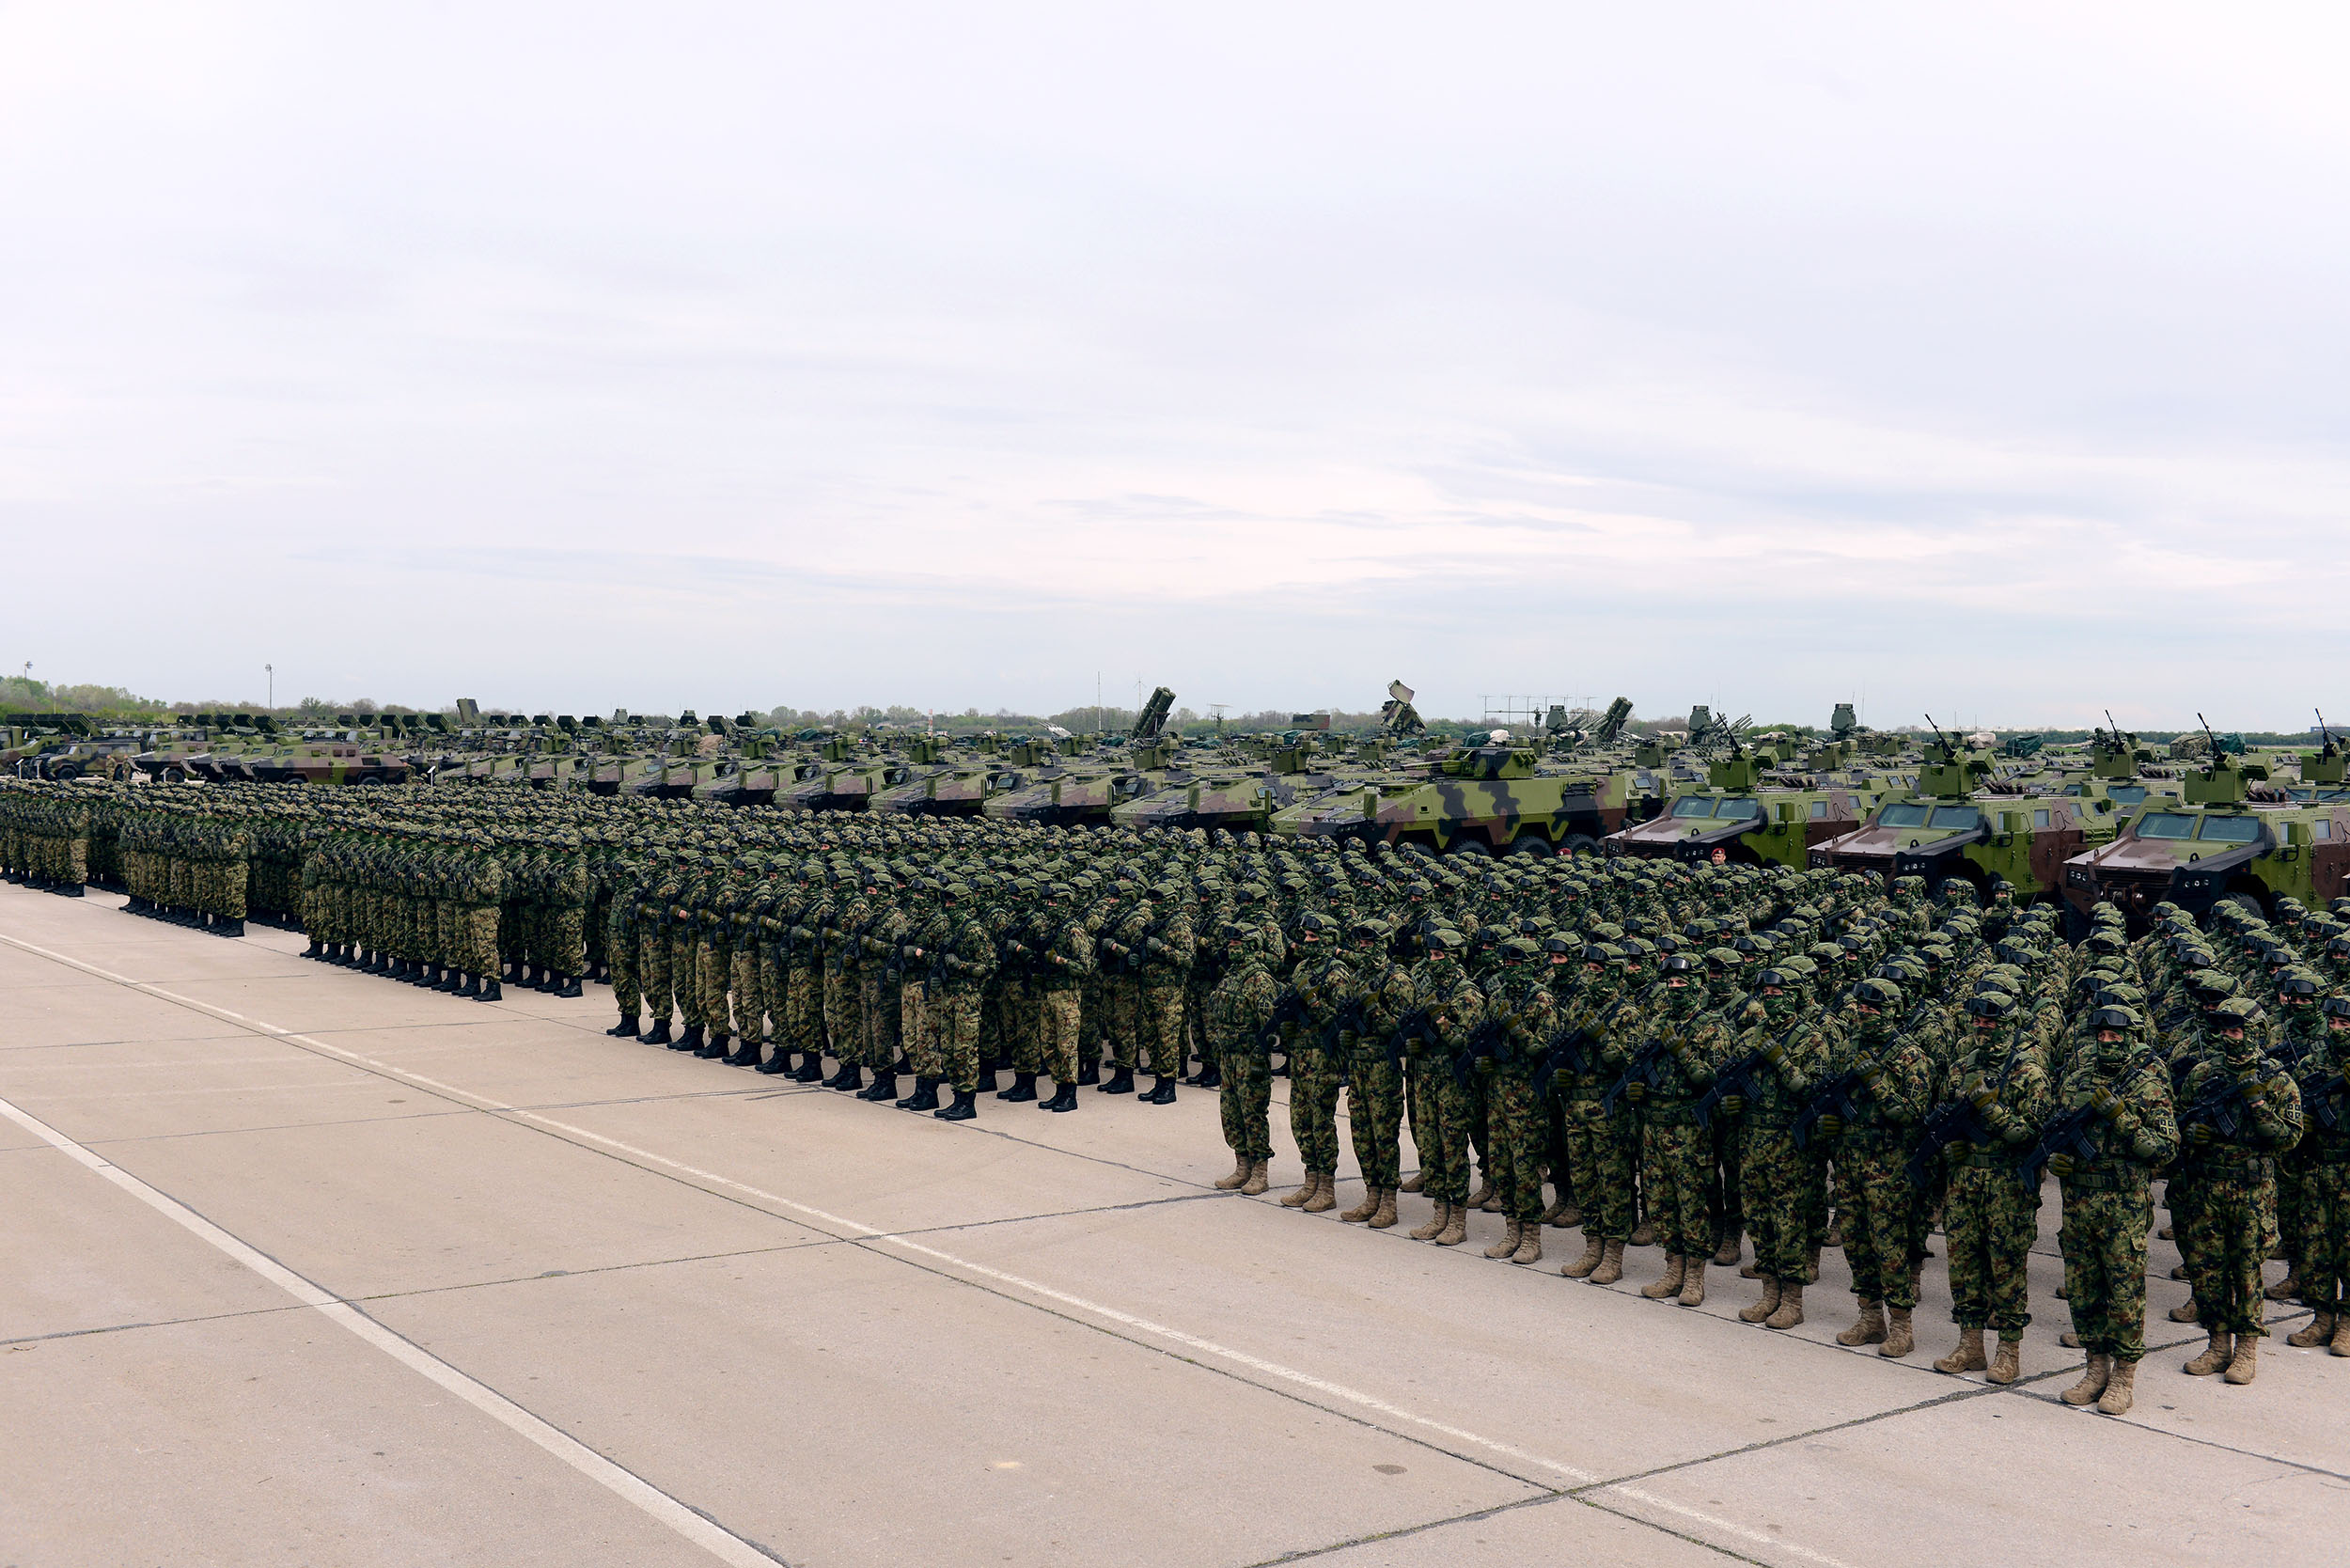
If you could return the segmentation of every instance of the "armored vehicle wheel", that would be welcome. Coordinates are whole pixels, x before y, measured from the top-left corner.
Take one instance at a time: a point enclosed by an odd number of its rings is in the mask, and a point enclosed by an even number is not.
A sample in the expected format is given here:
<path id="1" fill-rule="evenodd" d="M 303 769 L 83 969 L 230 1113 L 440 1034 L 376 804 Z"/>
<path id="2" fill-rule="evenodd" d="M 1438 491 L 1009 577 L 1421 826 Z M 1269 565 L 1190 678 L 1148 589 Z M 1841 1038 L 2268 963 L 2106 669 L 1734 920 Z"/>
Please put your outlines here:
<path id="1" fill-rule="evenodd" d="M 1520 833 L 1510 844 L 1508 853 L 1512 855 L 1549 855 L 1554 852 L 1549 840 L 1538 832 L 1528 831 Z"/>
<path id="2" fill-rule="evenodd" d="M 184 769 L 175 766 L 168 766 L 163 770 L 162 778 L 164 782 L 175 784 L 184 783 L 188 776 Z"/>
<path id="3" fill-rule="evenodd" d="M 1460 855 L 1489 858 L 1493 853 L 1490 846 L 1481 839 L 1465 836 L 1455 839 L 1448 847 L 1448 853 Z"/>
<path id="4" fill-rule="evenodd" d="M 2257 920 L 2266 918 L 2266 913 L 2257 896 L 2245 892 L 2232 892 L 2222 896 L 2215 902 L 2215 913 L 2220 908 L 2232 905 L 2249 918 Z"/>
<path id="5" fill-rule="evenodd" d="M 1598 842 L 1589 835 L 1577 833 L 1567 836 L 1558 846 L 1558 853 L 1577 857 L 1596 854 L 1599 850 Z"/>
<path id="6" fill-rule="evenodd" d="M 73 781 L 80 777 L 83 770 L 79 763 L 70 761 L 58 763 L 49 774 L 50 778 L 55 781 Z"/>

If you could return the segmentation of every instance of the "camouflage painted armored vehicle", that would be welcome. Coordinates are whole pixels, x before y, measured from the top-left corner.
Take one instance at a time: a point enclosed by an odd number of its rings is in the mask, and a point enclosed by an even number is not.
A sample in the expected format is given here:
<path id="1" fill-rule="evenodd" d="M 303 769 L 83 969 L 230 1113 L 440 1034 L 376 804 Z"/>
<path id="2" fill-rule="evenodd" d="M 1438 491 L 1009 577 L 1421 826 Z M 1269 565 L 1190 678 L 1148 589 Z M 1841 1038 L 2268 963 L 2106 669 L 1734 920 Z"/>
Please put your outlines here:
<path id="1" fill-rule="evenodd" d="M 1057 826 L 1107 824 L 1115 808 L 1165 790 L 1169 779 L 1165 752 L 1146 749 L 1136 757 L 1155 766 L 1085 765 L 1048 773 L 1030 773 L 1007 768 L 998 776 L 995 792 L 985 801 L 982 813 L 990 819 Z"/>
<path id="2" fill-rule="evenodd" d="M 1115 805 L 1108 815 L 1113 825 L 1129 828 L 1222 829 L 1229 831 L 1266 831 L 1273 811 L 1295 799 L 1298 786 L 1291 779 L 1272 771 L 1235 772 L 1223 769 L 1195 774 L 1184 768 L 1167 771 L 1161 789 Z"/>
<path id="3" fill-rule="evenodd" d="M 1629 767 L 1600 772 L 1585 765 L 1544 766 L 1534 747 L 1489 738 L 1486 744 L 1456 749 L 1416 763 L 1352 776 L 1337 774 L 1303 800 L 1277 813 L 1273 830 L 1314 837 L 1350 837 L 1420 844 L 1439 853 L 1590 853 L 1607 833 L 1653 814 L 1663 801 L 1657 772 Z"/>
<path id="4" fill-rule="evenodd" d="M 1604 847 L 1611 855 L 1700 862 L 1774 863 L 1803 870 L 1813 847 L 1856 828 L 1888 797 L 1909 792 L 1883 776 L 1863 775 L 1785 783 L 1765 782 L 1757 758 L 1739 751 L 1709 763 L 1707 787 L 1676 794 L 1657 817 L 1608 835 Z"/>
<path id="5" fill-rule="evenodd" d="M 2265 916 L 2280 897 L 2291 896 L 2316 909 L 2350 890 L 2350 802 L 2295 801 L 2288 792 L 2268 787 L 2268 767 L 2207 743 L 2205 765 L 2185 778 L 2182 802 L 2152 804 L 2128 822 L 2111 842 L 2073 857 L 2064 865 L 2064 897 L 2084 917 L 2101 903 L 2121 909 L 2136 929 L 2142 929 L 2154 905 L 2168 901 L 2199 917 L 2229 900 Z M 2322 753 L 2303 757 L 2304 776 L 2333 771 Z"/>
<path id="6" fill-rule="evenodd" d="M 395 753 L 367 747 L 352 740 L 304 740 L 275 750 L 252 756 L 246 763 L 251 777 L 261 783 L 303 783 L 332 787 L 393 785 L 406 783 L 411 772 L 406 759 Z"/>

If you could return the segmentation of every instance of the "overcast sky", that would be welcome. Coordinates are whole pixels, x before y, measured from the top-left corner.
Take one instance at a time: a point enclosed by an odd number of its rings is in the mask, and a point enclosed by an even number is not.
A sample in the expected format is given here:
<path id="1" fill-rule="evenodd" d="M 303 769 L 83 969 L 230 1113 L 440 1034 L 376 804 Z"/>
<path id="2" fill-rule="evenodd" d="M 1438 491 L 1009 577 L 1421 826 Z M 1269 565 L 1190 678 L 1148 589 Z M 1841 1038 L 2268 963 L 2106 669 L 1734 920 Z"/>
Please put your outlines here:
<path id="1" fill-rule="evenodd" d="M 2086 721 L 2287 728 L 2340 704 L 2350 492 L 2350 15 L 2338 8 L 1120 6 L 114 5 L 0 5 L 0 663 L 174 698 L 296 697 L 650 711 L 884 702 L 1050 710 L 1165 681 L 1186 705 L 1369 708 L 1401 676 L 1431 713 L 1475 714 L 1485 693 L 1541 693 L 1819 722 L 1848 697 L 1875 723 Z"/>

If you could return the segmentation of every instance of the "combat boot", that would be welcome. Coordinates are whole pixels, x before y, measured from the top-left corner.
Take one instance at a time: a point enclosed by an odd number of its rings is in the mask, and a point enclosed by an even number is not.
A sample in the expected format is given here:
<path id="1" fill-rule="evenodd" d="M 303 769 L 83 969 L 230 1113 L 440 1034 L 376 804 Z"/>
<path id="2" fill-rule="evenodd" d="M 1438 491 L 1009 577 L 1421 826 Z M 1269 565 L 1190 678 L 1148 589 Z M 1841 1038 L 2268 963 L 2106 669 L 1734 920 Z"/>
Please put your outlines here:
<path id="1" fill-rule="evenodd" d="M 1764 1327 L 1784 1332 L 1806 1322 L 1803 1302 L 1804 1282 L 1795 1279 L 1780 1278 L 1779 1282 L 1779 1300 L 1778 1308 L 1764 1321 Z"/>
<path id="2" fill-rule="evenodd" d="M 822 1081 L 822 1087 L 836 1090 L 852 1091 L 858 1090 L 862 1083 L 862 1065 L 843 1061 L 831 1078 Z"/>
<path id="3" fill-rule="evenodd" d="M 1653 1222 L 1644 1218 L 1635 1228 L 1628 1240 L 1628 1245 L 1638 1247 L 1646 1247 L 1655 1245 L 1656 1233 Z"/>
<path id="4" fill-rule="evenodd" d="M 823 1054 L 821 1050 L 804 1052 L 801 1065 L 790 1074 L 792 1082 L 822 1084 L 825 1075 L 822 1069 Z"/>
<path id="5" fill-rule="evenodd" d="M 1449 1221 L 1451 1206 L 1447 1200 L 1437 1199 L 1433 1201 L 1432 1215 L 1428 1221 L 1407 1232 L 1410 1238 L 1418 1241 L 1432 1241 L 1444 1231 Z"/>
<path id="6" fill-rule="evenodd" d="M 1598 1266 L 1589 1278 L 1588 1283 L 1600 1286 L 1610 1286 L 1622 1279 L 1625 1241 L 1610 1238 L 1604 1245 L 1602 1259 Z"/>
<path id="7" fill-rule="evenodd" d="M 2134 1385 L 2137 1362 L 2116 1359 L 2110 1361 L 2108 1381 L 2096 1405 L 2100 1412 L 2109 1416 L 2120 1416 L 2128 1413 L 2134 1402 Z"/>
<path id="8" fill-rule="evenodd" d="M 1134 1092 L 1135 1085 L 1131 1068 L 1121 1064 L 1114 1064 L 1114 1071 L 1108 1082 L 1098 1085 L 1098 1091 L 1106 1094 L 1125 1094 Z"/>
<path id="9" fill-rule="evenodd" d="M 1370 1229 L 1376 1230 L 1391 1229 L 1398 1221 L 1395 1188 L 1379 1188 L 1378 1193 L 1379 1202 L 1368 1223 Z"/>
<path id="10" fill-rule="evenodd" d="M 1884 1342 L 1887 1329 L 1881 1305 L 1878 1301 L 1864 1299 L 1859 1302 L 1859 1315 L 1855 1325 L 1836 1336 L 1837 1342 L 1847 1347 L 1855 1347 Z"/>
<path id="11" fill-rule="evenodd" d="M 1639 1294 L 1647 1299 L 1661 1300 L 1669 1297 L 1677 1297 L 1683 1287 L 1685 1272 L 1684 1260 L 1678 1254 L 1668 1254 L 1666 1271 L 1660 1278 L 1642 1288 Z"/>
<path id="12" fill-rule="evenodd" d="M 2194 1297 L 2190 1295 L 2185 1302 L 2170 1310 L 2167 1315 L 2170 1321 L 2176 1323 L 2186 1323 L 2200 1321 L 2200 1309 Z"/>
<path id="13" fill-rule="evenodd" d="M 996 1091 L 996 1098 L 1010 1103 L 1024 1103 L 1036 1100 L 1038 1096 L 1036 1087 L 1037 1074 L 1029 1072 L 1015 1072 L 1013 1085 L 1010 1088 Z"/>
<path id="14" fill-rule="evenodd" d="M 546 966 L 540 966 L 533 988 L 544 994 L 555 994 L 558 988 L 558 980 L 551 968 Z"/>
<path id="15" fill-rule="evenodd" d="M 2224 1379 L 2230 1385 L 2248 1385 L 2254 1381 L 2257 1372 L 2258 1350 L 2263 1336 L 2255 1334 L 2242 1334 L 2235 1337 L 2232 1356 L 2225 1371 Z"/>
<path id="16" fill-rule="evenodd" d="M 457 995 L 468 999 L 479 999 L 481 981 L 478 975 L 466 975 L 462 988 Z M 634 1021 L 631 1020 L 630 1034 L 634 1034 Z"/>
<path id="17" fill-rule="evenodd" d="M 1318 1191 L 1320 1179 L 1319 1174 L 1308 1171 L 1301 1185 L 1284 1196 L 1278 1200 L 1281 1206 L 1300 1209 Z"/>
<path id="18" fill-rule="evenodd" d="M 1149 1093 L 1137 1095 L 1137 1103 L 1162 1105 L 1175 1104 L 1177 1099 L 1175 1079 L 1162 1075 L 1156 1077 L 1153 1087 Z"/>
<path id="19" fill-rule="evenodd" d="M 1078 1077 L 1074 1080 L 1076 1085 L 1082 1087 L 1099 1087 L 1099 1060 L 1081 1062 Z"/>
<path id="20" fill-rule="evenodd" d="M 1749 1324 L 1761 1324 L 1778 1310 L 1782 1298 L 1781 1285 L 1777 1276 L 1762 1276 L 1762 1294 L 1759 1300 L 1740 1309 L 1737 1315 L 1741 1321 Z"/>
<path id="21" fill-rule="evenodd" d="M 1570 1199 L 1560 1206 L 1559 1215 L 1550 1222 L 1555 1228 L 1573 1229 L 1583 1225 L 1583 1215 L 1578 1205 Z"/>
<path id="22" fill-rule="evenodd" d="M 1466 1200 L 1466 1208 L 1490 1212 L 1495 1199 L 1495 1188 L 1489 1173 L 1480 1172 L 1473 1189 Z"/>
<path id="23" fill-rule="evenodd" d="M 1711 1261 L 1716 1267 L 1735 1268 L 1741 1263 L 1744 1254 L 1744 1236 L 1738 1229 L 1725 1226 L 1720 1233 L 1719 1242 Z"/>
<path id="24" fill-rule="evenodd" d="M 2279 1281 L 2266 1287 L 2264 1294 L 2266 1300 L 2274 1302 L 2296 1301 L 2301 1293 L 2301 1282 L 2296 1270 L 2288 1273 L 2286 1277 Z"/>
<path id="25" fill-rule="evenodd" d="M 1702 1254 L 1694 1254 L 1685 1258 L 1683 1286 L 1678 1295 L 1677 1304 L 1683 1307 L 1698 1307 L 1702 1305 L 1706 1297 L 1706 1270 L 1709 1260 Z"/>
<path id="26" fill-rule="evenodd" d="M 2328 1346 L 2329 1353 L 2336 1356 L 2350 1357 L 2350 1311 L 2337 1312 L 2335 1333 Z"/>
<path id="27" fill-rule="evenodd" d="M 955 1089 L 951 1105 L 934 1110 L 933 1114 L 937 1119 L 948 1121 L 969 1121 L 977 1118 L 976 1101 L 977 1090 Z"/>
<path id="28" fill-rule="evenodd" d="M 465 984 L 466 977 L 455 968 L 445 968 L 442 977 L 435 989 L 446 994 L 455 995 L 462 993 Z"/>
<path id="29" fill-rule="evenodd" d="M 1604 1244 L 1597 1236 L 1587 1231 L 1583 1251 L 1577 1258 L 1561 1265 L 1560 1272 L 1563 1278 L 1580 1279 L 1589 1278 L 1598 1267 L 1604 1254 Z"/>
<path id="30" fill-rule="evenodd" d="M 704 1025 L 697 1023 L 691 1023 L 685 1026 L 682 1035 L 669 1044 L 671 1049 L 681 1052 L 698 1052 L 704 1042 Z"/>
<path id="31" fill-rule="evenodd" d="M 2060 1397 L 2067 1404 L 2078 1407 L 2093 1403 L 2102 1396 L 2110 1380 L 2111 1371 L 2111 1358 L 2105 1354 L 2092 1354 L 2087 1358 L 2082 1378 L 2074 1386 L 2062 1391 Z"/>
<path id="32" fill-rule="evenodd" d="M 1260 1159 L 1253 1162 L 1249 1178 L 1240 1189 L 1243 1196 L 1261 1196 L 1269 1187 L 1269 1159 Z"/>
<path id="33" fill-rule="evenodd" d="M 1824 1241 L 1824 1247 L 1833 1249 L 1841 1249 L 1844 1244 L 1841 1214 L 1831 1214 L 1829 1227 Z"/>
<path id="34" fill-rule="evenodd" d="M 2319 1311 L 2313 1316 L 2310 1325 L 2303 1329 L 2288 1336 L 2286 1342 L 2295 1348 L 2312 1348 L 2328 1345 L 2335 1334 L 2336 1317 L 2331 1311 Z"/>
<path id="35" fill-rule="evenodd" d="M 495 977 L 489 977 L 483 980 L 480 991 L 473 999 L 483 1002 L 493 1003 L 502 1001 L 502 989 L 499 982 Z"/>
<path id="36" fill-rule="evenodd" d="M 1040 1101 L 1038 1106 L 1042 1110 L 1056 1112 L 1070 1112 L 1078 1107 L 1074 1083 L 1057 1084 L 1055 1094 L 1051 1098 Z"/>
<path id="37" fill-rule="evenodd" d="M 894 1102 L 895 1108 L 915 1111 L 929 1111 L 937 1109 L 938 1104 L 935 1089 L 936 1081 L 927 1075 L 916 1074 L 914 1090 L 906 1096 Z"/>
<path id="38" fill-rule="evenodd" d="M 1246 1184 L 1253 1168 L 1253 1162 L 1246 1157 L 1235 1154 L 1235 1167 L 1232 1172 L 1216 1180 L 1213 1184 L 1216 1189 L 1229 1191 L 1237 1189 Z"/>
<path id="39" fill-rule="evenodd" d="M 974 1093 L 998 1093 L 996 1068 L 992 1063 L 982 1067 L 977 1077 Z"/>
<path id="40" fill-rule="evenodd" d="M 884 1069 L 877 1072 L 870 1085 L 857 1093 L 857 1098 L 876 1103 L 894 1103 L 897 1098 L 897 1076 L 894 1071 Z"/>
<path id="41" fill-rule="evenodd" d="M 1353 1224 L 1366 1222 L 1377 1209 L 1379 1190 L 1366 1184 L 1362 1197 L 1356 1205 L 1341 1212 L 1339 1216 L 1342 1222 Z"/>
<path id="42" fill-rule="evenodd" d="M 315 960 L 321 958 L 324 951 L 324 946 L 321 940 L 313 938 L 306 951 L 302 954 L 303 958 Z M 140 912 L 135 908 L 132 908 L 130 912 L 136 913 Z M 141 901 L 133 900 L 133 906 Z"/>
<path id="43" fill-rule="evenodd" d="M 1983 1330 L 1980 1327 L 1962 1327 L 1958 1344 L 1950 1355 L 1932 1362 L 1934 1370 L 1943 1374 L 1955 1374 L 1969 1371 L 1984 1370 L 1987 1365 L 1983 1348 Z"/>
<path id="44" fill-rule="evenodd" d="M 1506 1220 L 1502 1238 L 1486 1248 L 1483 1255 L 1489 1260 L 1496 1261 L 1512 1257 L 1519 1247 L 1525 1228 L 1522 1221 L 1514 1217 L 1511 1217 Z"/>
<path id="45" fill-rule="evenodd" d="M 1528 1221 L 1521 1226 L 1518 1247 L 1510 1256 L 1508 1261 L 1516 1265 L 1525 1265 L 1539 1262 L 1543 1255 L 1543 1228 L 1539 1221 Z"/>
<path id="46" fill-rule="evenodd" d="M 725 1064 L 736 1067 L 763 1068 L 763 1052 L 760 1043 L 745 1039 L 739 1040 L 736 1050 L 723 1058 Z"/>
<path id="47" fill-rule="evenodd" d="M 1544 1210 L 1536 1223 L 1546 1226 L 1559 1226 L 1564 1223 L 1560 1217 L 1568 1206 L 1567 1200 L 1562 1197 L 1555 1197 L 1553 1200 Z"/>
<path id="48" fill-rule="evenodd" d="M 1424 1190 L 1425 1181 L 1425 1172 L 1417 1171 L 1403 1180 L 1398 1189 L 1402 1193 L 1417 1195 Z"/>
<path id="49" fill-rule="evenodd" d="M 2229 1366 L 2233 1354 L 2230 1335 L 2225 1329 L 2214 1328 L 2209 1330 L 2209 1341 L 2203 1352 L 2184 1365 L 2183 1372 L 2191 1376 L 2207 1376 L 2219 1373 Z"/>
<path id="50" fill-rule="evenodd" d="M 1316 1179 L 1318 1184 L 1314 1192 L 1302 1206 L 1304 1213 L 1320 1213 L 1326 1212 L 1336 1207 L 1333 1173 L 1322 1173 Z"/>
<path id="51" fill-rule="evenodd" d="M 724 1059 L 729 1053 L 730 1035 L 722 1031 L 713 1031 L 708 1036 L 704 1044 L 694 1053 L 697 1057 L 703 1059 Z"/>
<path id="52" fill-rule="evenodd" d="M 1459 1246 L 1466 1240 L 1467 1210 L 1465 1204 L 1449 1204 L 1444 1228 L 1433 1238 L 1434 1244 L 1443 1247 Z"/>
<path id="53" fill-rule="evenodd" d="M 1888 1313 L 1887 1338 L 1879 1348 L 1879 1356 L 1889 1358 L 1904 1357 L 1915 1349 L 1911 1309 L 1904 1308 L 1891 1308 Z"/>
<path id="54" fill-rule="evenodd" d="M 579 998 L 583 994 L 580 978 L 576 976 L 568 976 L 563 978 L 552 994 L 559 999 Z"/>
<path id="55" fill-rule="evenodd" d="M 637 1014 L 626 1014 L 621 1016 L 618 1025 L 604 1032 L 609 1036 L 614 1038 L 634 1037 L 640 1033 L 640 1023 Z M 478 983 L 472 989 L 478 989 Z"/>
<path id="56" fill-rule="evenodd" d="M 765 1060 L 757 1063 L 754 1070 L 763 1075 L 787 1075 L 792 1074 L 791 1057 L 793 1053 L 778 1046 Z"/>
<path id="57" fill-rule="evenodd" d="M 2012 1385 L 2020 1375 L 2020 1336 L 2013 1338 L 2002 1336 L 1998 1339 L 1986 1376 L 1989 1382 L 2000 1385 Z"/>
<path id="58" fill-rule="evenodd" d="M 1210 1090 L 1220 1089 L 1222 1081 L 1219 1061 L 1212 1058 L 1204 1062 L 1197 1080 L 1198 1087 Z"/>

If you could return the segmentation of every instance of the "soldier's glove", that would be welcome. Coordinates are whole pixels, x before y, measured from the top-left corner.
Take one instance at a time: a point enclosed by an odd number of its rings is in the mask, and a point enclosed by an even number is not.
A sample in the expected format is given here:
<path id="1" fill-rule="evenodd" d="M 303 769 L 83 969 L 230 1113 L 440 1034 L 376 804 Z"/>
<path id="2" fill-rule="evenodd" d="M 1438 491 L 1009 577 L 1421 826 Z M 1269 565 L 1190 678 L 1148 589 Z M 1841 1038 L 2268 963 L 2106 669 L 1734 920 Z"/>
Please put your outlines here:
<path id="1" fill-rule="evenodd" d="M 1747 1101 L 1743 1095 L 1730 1094 L 1722 1097 L 1718 1103 L 1718 1106 L 1726 1118 L 1735 1119 L 1743 1115 Z"/>
<path id="2" fill-rule="evenodd" d="M 1839 1137 L 1844 1130 L 1845 1124 L 1842 1117 L 1833 1114 L 1820 1116 L 1816 1123 L 1817 1129 L 1822 1136 L 1829 1137 Z"/>
<path id="3" fill-rule="evenodd" d="M 2070 1153 L 2059 1152 L 2051 1156 L 2048 1162 L 2048 1169 L 2060 1178 L 2069 1177 L 2076 1171 L 2076 1161 Z"/>
<path id="4" fill-rule="evenodd" d="M 1625 1087 L 1624 1098 L 1634 1105 L 1643 1105 L 1647 1096 L 1647 1085 L 1636 1080 Z"/>
<path id="5" fill-rule="evenodd" d="M 2209 1145 L 2215 1140 L 2216 1135 L 2213 1128 L 2208 1123 L 2199 1122 L 2187 1129 L 2186 1136 L 2187 1141 L 2200 1147 Z"/>
<path id="6" fill-rule="evenodd" d="M 1967 1079 L 1961 1091 L 1962 1096 L 1979 1112 L 1987 1110 L 1997 1101 L 1997 1096 L 1981 1074 L 1974 1074 Z"/>
<path id="7" fill-rule="evenodd" d="M 2088 1103 L 2091 1109 L 2103 1120 L 2110 1121 L 2120 1114 L 2122 1103 L 2110 1090 L 2100 1085 L 2091 1094 Z"/>
<path id="8" fill-rule="evenodd" d="M 2130 1145 L 2133 1157 L 2142 1162 L 2153 1160 L 2160 1151 L 2160 1144 L 2148 1132 L 2141 1130 L 2131 1138 Z"/>

